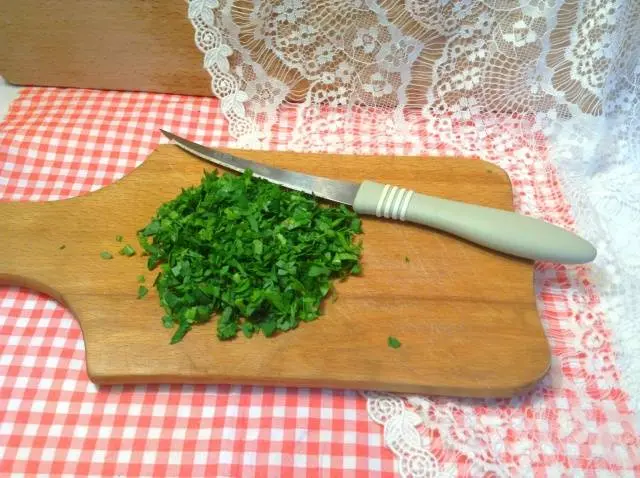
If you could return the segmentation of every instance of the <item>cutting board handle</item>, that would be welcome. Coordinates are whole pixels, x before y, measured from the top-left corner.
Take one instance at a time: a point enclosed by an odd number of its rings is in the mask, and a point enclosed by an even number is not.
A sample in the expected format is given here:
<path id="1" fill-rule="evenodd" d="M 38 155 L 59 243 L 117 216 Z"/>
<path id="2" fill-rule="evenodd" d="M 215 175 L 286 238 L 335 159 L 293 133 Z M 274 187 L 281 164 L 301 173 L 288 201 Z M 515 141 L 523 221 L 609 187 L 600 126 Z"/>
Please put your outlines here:
<path id="1" fill-rule="evenodd" d="M 0 202 L 0 216 L 3 224 L 0 228 L 0 243 L 2 247 L 0 254 L 0 284 L 29 288 L 49 295 L 59 301 L 63 301 L 61 292 L 51 286 L 55 284 L 56 271 L 63 267 L 64 255 L 63 238 L 55 239 L 64 233 L 61 228 L 56 228 L 57 218 L 64 208 L 63 201 L 41 203 L 27 202 Z"/>

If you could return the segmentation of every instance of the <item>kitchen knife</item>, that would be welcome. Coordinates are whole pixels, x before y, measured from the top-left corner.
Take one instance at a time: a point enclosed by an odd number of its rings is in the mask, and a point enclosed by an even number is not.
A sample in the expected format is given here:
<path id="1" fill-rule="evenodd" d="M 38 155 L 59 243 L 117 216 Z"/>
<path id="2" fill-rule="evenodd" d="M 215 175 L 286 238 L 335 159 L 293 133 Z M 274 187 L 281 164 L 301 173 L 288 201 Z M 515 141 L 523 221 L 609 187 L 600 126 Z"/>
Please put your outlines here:
<path id="1" fill-rule="evenodd" d="M 442 230 L 488 248 L 508 254 L 532 260 L 557 262 L 569 264 L 588 263 L 596 257 L 596 250 L 591 243 L 568 231 L 538 219 L 503 210 L 429 196 L 396 186 L 365 180 L 360 184 L 299 173 L 268 166 L 200 145 L 161 129 L 164 135 L 186 151 L 215 164 L 240 172 L 250 169 L 255 176 L 294 190 L 300 191 L 335 202 L 351 206 L 357 213 L 411 222 Z"/>

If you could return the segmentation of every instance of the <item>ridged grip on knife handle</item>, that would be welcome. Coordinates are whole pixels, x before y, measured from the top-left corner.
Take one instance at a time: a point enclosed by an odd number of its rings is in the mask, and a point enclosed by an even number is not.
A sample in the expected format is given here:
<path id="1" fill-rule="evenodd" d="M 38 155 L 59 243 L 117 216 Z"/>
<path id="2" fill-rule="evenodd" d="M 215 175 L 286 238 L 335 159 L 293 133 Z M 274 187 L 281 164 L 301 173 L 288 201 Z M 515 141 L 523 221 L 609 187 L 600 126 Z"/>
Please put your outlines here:
<path id="1" fill-rule="evenodd" d="M 354 210 L 358 213 L 412 222 L 442 230 L 483 246 L 508 254 L 533 260 L 558 262 L 568 264 L 577 264 L 591 262 L 596 257 L 596 250 L 589 242 L 570 232 L 541 220 L 503 210 L 433 197 L 395 186 L 382 184 L 364 180 L 357 194 L 354 203 Z"/>

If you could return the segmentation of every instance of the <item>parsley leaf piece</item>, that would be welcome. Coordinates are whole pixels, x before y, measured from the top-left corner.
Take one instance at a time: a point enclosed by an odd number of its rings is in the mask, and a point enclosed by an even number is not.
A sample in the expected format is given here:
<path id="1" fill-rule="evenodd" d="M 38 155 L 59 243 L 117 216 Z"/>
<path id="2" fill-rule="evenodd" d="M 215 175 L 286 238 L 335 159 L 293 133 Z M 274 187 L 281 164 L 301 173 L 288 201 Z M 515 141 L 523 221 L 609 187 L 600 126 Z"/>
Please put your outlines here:
<path id="1" fill-rule="evenodd" d="M 116 237 L 115 237 L 117 242 L 122 242 L 124 238 L 123 237 L 122 235 L 116 235 Z"/>
<path id="2" fill-rule="evenodd" d="M 157 291 L 160 303 L 166 313 L 165 326 L 178 326 L 171 343 L 180 342 L 194 325 L 205 323 L 215 318 L 218 340 L 230 340 L 242 333 L 247 339 L 260 333 L 268 337 L 295 329 L 303 322 L 315 320 L 321 315 L 321 306 L 332 288 L 333 281 L 361 272 L 360 258 L 363 244 L 354 242 L 355 236 L 362 232 L 362 224 L 356 213 L 342 205 L 321 205 L 313 196 L 290 190 L 255 177 L 249 169 L 241 174 L 218 174 L 215 170 L 204 174 L 199 185 L 183 189 L 175 198 L 161 205 L 148 223 L 137 234 L 140 246 L 148 256 L 147 268 L 158 272 L 153 285 Z"/>
<path id="3" fill-rule="evenodd" d="M 222 315 L 217 322 L 217 335 L 219 339 L 223 340 L 227 340 L 236 337 L 239 326 L 238 322 L 233 316 L 233 307 L 226 307 Z"/>
<path id="4" fill-rule="evenodd" d="M 255 332 L 255 328 L 252 324 L 248 322 L 244 322 L 242 326 L 242 330 L 243 334 L 246 338 L 251 338 Z"/>
<path id="5" fill-rule="evenodd" d="M 392 336 L 389 336 L 388 339 L 388 346 L 394 349 L 396 349 L 400 347 L 401 346 L 401 342 L 396 338 Z"/>
<path id="6" fill-rule="evenodd" d="M 145 281 L 145 276 L 143 275 L 138 275 L 137 280 L 138 283 L 144 283 Z"/>
<path id="7" fill-rule="evenodd" d="M 316 265 L 314 264 L 309 268 L 308 275 L 310 277 L 317 277 L 321 275 L 328 275 L 330 270 L 323 266 Z"/>
<path id="8" fill-rule="evenodd" d="M 177 331 L 175 332 L 170 341 L 170 344 L 175 344 L 181 341 L 189 330 L 191 329 L 191 325 L 187 322 L 182 322 L 179 326 Z"/>
<path id="9" fill-rule="evenodd" d="M 61 250 L 65 249 L 67 247 L 65 246 L 67 245 L 63 244 L 58 248 Z"/>
<path id="10" fill-rule="evenodd" d="M 137 298 L 140 299 L 146 296 L 148 292 L 148 288 L 145 288 L 147 287 L 141 285 L 138 289 L 138 293 Z"/>
<path id="11" fill-rule="evenodd" d="M 113 258 L 113 255 L 107 251 L 103 251 L 100 253 L 100 257 L 103 259 L 108 260 Z"/>
<path id="12" fill-rule="evenodd" d="M 166 328 L 172 328 L 174 324 L 173 318 L 171 316 L 167 315 L 166 315 L 162 317 L 163 326 Z"/>
<path id="13" fill-rule="evenodd" d="M 140 231 L 143 236 L 150 236 L 156 234 L 160 231 L 160 225 L 159 221 L 152 221 L 144 230 Z"/>
<path id="14" fill-rule="evenodd" d="M 128 244 L 120 250 L 119 253 L 128 257 L 134 256 L 136 252 L 135 251 L 131 245 Z"/>
<path id="15" fill-rule="evenodd" d="M 409 263 L 410 261 L 409 257 L 407 256 L 406 255 L 404 259 L 405 263 Z"/>
<path id="16" fill-rule="evenodd" d="M 277 326 L 276 322 L 273 320 L 269 320 L 261 323 L 261 329 L 264 335 L 268 337 L 272 336 L 276 330 Z"/>

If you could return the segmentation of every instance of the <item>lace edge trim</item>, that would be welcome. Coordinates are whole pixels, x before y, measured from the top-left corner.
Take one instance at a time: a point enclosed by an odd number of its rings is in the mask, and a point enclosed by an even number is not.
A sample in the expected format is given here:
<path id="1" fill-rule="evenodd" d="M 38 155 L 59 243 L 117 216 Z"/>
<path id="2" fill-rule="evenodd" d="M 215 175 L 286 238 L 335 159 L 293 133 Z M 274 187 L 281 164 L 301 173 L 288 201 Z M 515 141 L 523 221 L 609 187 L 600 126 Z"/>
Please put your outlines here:
<path id="1" fill-rule="evenodd" d="M 233 51 L 229 45 L 223 41 L 224 34 L 215 24 L 215 16 L 212 11 L 220 5 L 216 2 L 209 4 L 200 0 L 185 0 L 189 7 L 188 12 L 188 17 L 193 28 L 196 46 L 204 55 L 203 67 L 211 76 L 211 91 L 220 101 L 221 110 L 228 123 L 229 134 L 239 143 L 243 144 L 263 140 L 259 133 L 255 121 L 247 116 L 243 103 L 248 99 L 248 95 L 239 87 L 240 82 L 239 78 L 230 72 L 229 62 L 227 58 Z M 206 34 L 208 28 L 212 41 L 210 45 L 204 46 L 198 42 L 198 38 Z"/>

